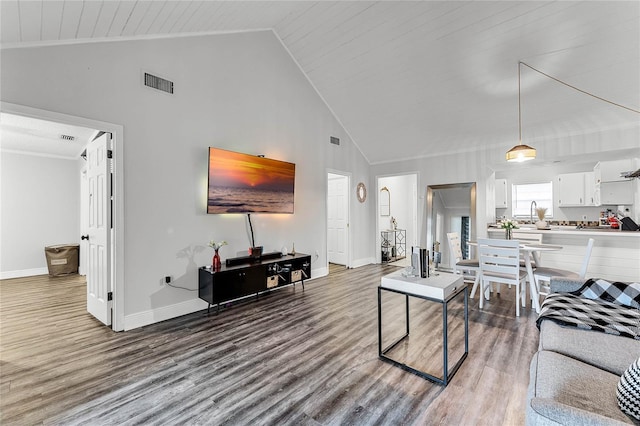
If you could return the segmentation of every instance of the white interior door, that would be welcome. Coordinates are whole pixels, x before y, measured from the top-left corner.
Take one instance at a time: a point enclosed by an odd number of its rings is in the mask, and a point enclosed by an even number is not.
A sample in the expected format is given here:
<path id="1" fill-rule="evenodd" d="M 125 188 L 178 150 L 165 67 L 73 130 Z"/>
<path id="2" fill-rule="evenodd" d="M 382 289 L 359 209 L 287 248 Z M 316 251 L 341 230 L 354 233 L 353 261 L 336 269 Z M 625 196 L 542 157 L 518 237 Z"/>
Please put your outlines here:
<path id="1" fill-rule="evenodd" d="M 107 157 L 111 144 L 110 133 L 105 133 L 88 144 L 86 149 L 87 159 L 88 219 L 87 227 L 88 231 L 87 282 L 87 311 L 106 325 L 111 325 L 111 302 L 109 296 L 111 290 L 110 263 L 111 249 L 110 245 L 111 201 L 111 175 L 110 165 L 111 161 Z"/>
<path id="2" fill-rule="evenodd" d="M 349 177 L 329 173 L 328 178 L 328 197 L 327 201 L 328 209 L 328 219 L 327 228 L 328 236 L 327 240 L 328 254 L 328 262 L 347 266 L 348 260 L 348 193 Z"/>
<path id="3" fill-rule="evenodd" d="M 86 163 L 80 174 L 80 230 L 82 235 L 88 235 L 89 195 L 87 173 Z M 79 261 L 80 259 L 79 268 L 79 274 L 85 276 L 87 275 L 87 265 L 88 241 L 83 238 L 80 242 Z"/>

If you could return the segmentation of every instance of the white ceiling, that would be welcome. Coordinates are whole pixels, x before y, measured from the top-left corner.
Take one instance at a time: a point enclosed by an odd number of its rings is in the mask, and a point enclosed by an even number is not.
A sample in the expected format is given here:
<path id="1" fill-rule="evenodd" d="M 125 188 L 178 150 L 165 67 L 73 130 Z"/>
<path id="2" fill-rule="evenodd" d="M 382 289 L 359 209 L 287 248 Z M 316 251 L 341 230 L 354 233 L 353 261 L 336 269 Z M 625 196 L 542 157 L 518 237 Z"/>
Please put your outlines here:
<path id="1" fill-rule="evenodd" d="M 69 159 L 77 159 L 84 150 L 85 146 L 96 136 L 98 130 L 45 121 L 28 117 L 5 113 L 0 113 L 0 139 L 3 151 L 32 154 Z"/>
<path id="2" fill-rule="evenodd" d="M 1 1 L 0 42 L 3 48 L 40 44 L 268 29 L 273 30 L 369 161 L 376 163 L 448 153 L 472 151 L 490 146 L 508 149 L 518 142 L 518 61 L 522 61 L 584 90 L 640 111 L 640 1 L 498 1 L 494 2 L 432 1 L 252 1 Z M 522 124 L 524 142 L 603 129 L 638 125 L 639 115 L 574 91 L 524 67 L 522 71 Z"/>

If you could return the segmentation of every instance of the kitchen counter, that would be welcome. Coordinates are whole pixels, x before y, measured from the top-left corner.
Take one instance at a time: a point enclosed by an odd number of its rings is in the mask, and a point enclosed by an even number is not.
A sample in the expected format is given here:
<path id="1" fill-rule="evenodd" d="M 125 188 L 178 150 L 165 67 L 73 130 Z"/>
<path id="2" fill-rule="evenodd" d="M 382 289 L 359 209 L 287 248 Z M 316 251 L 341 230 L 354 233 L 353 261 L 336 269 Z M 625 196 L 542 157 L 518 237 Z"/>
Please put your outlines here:
<path id="1" fill-rule="evenodd" d="M 631 237 L 640 238 L 640 231 L 625 231 L 603 227 L 604 228 L 581 228 L 579 229 L 574 226 L 552 226 L 551 229 L 537 229 L 534 227 L 528 227 L 524 226 L 516 229 L 513 232 L 535 233 L 563 235 L 579 235 L 602 236 L 605 234 L 609 236 L 622 237 L 622 238 Z M 492 233 L 499 232 L 504 233 L 504 229 L 495 227 L 489 227 L 487 231 Z"/>
<path id="2" fill-rule="evenodd" d="M 586 278 L 601 278 L 617 281 L 640 282 L 640 231 L 624 231 L 605 228 L 588 228 L 578 229 L 574 226 L 553 226 L 547 230 L 539 230 L 534 227 L 520 225 L 521 227 L 513 231 L 517 233 L 523 233 L 542 234 L 542 242 L 562 246 L 562 250 L 544 253 L 541 257 L 542 266 L 557 268 L 579 272 L 583 260 L 588 239 L 592 237 L 595 241 L 590 260 Z M 505 229 L 489 227 L 487 231 L 488 238 L 505 238 Z"/>

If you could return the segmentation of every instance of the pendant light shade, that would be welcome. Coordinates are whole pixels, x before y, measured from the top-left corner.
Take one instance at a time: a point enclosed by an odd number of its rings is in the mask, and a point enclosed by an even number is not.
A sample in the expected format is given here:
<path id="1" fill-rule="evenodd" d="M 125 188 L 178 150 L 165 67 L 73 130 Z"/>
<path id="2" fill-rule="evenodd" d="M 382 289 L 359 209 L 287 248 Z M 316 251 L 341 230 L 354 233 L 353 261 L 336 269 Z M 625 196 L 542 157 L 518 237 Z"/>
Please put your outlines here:
<path id="1" fill-rule="evenodd" d="M 530 160 L 535 159 L 536 155 L 536 150 L 528 145 L 520 144 L 515 146 L 506 153 L 506 160 L 510 162 L 522 162 Z"/>

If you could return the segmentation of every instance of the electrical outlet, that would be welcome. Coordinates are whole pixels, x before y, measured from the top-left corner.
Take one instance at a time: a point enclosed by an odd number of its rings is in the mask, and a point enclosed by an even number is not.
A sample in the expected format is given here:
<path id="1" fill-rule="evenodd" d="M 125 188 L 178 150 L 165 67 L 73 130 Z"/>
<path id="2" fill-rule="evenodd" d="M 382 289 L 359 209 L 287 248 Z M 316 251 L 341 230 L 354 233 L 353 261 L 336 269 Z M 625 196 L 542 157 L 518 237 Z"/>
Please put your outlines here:
<path id="1" fill-rule="evenodd" d="M 319 258 L 319 252 L 317 249 L 315 252 L 315 257 L 316 259 Z"/>

